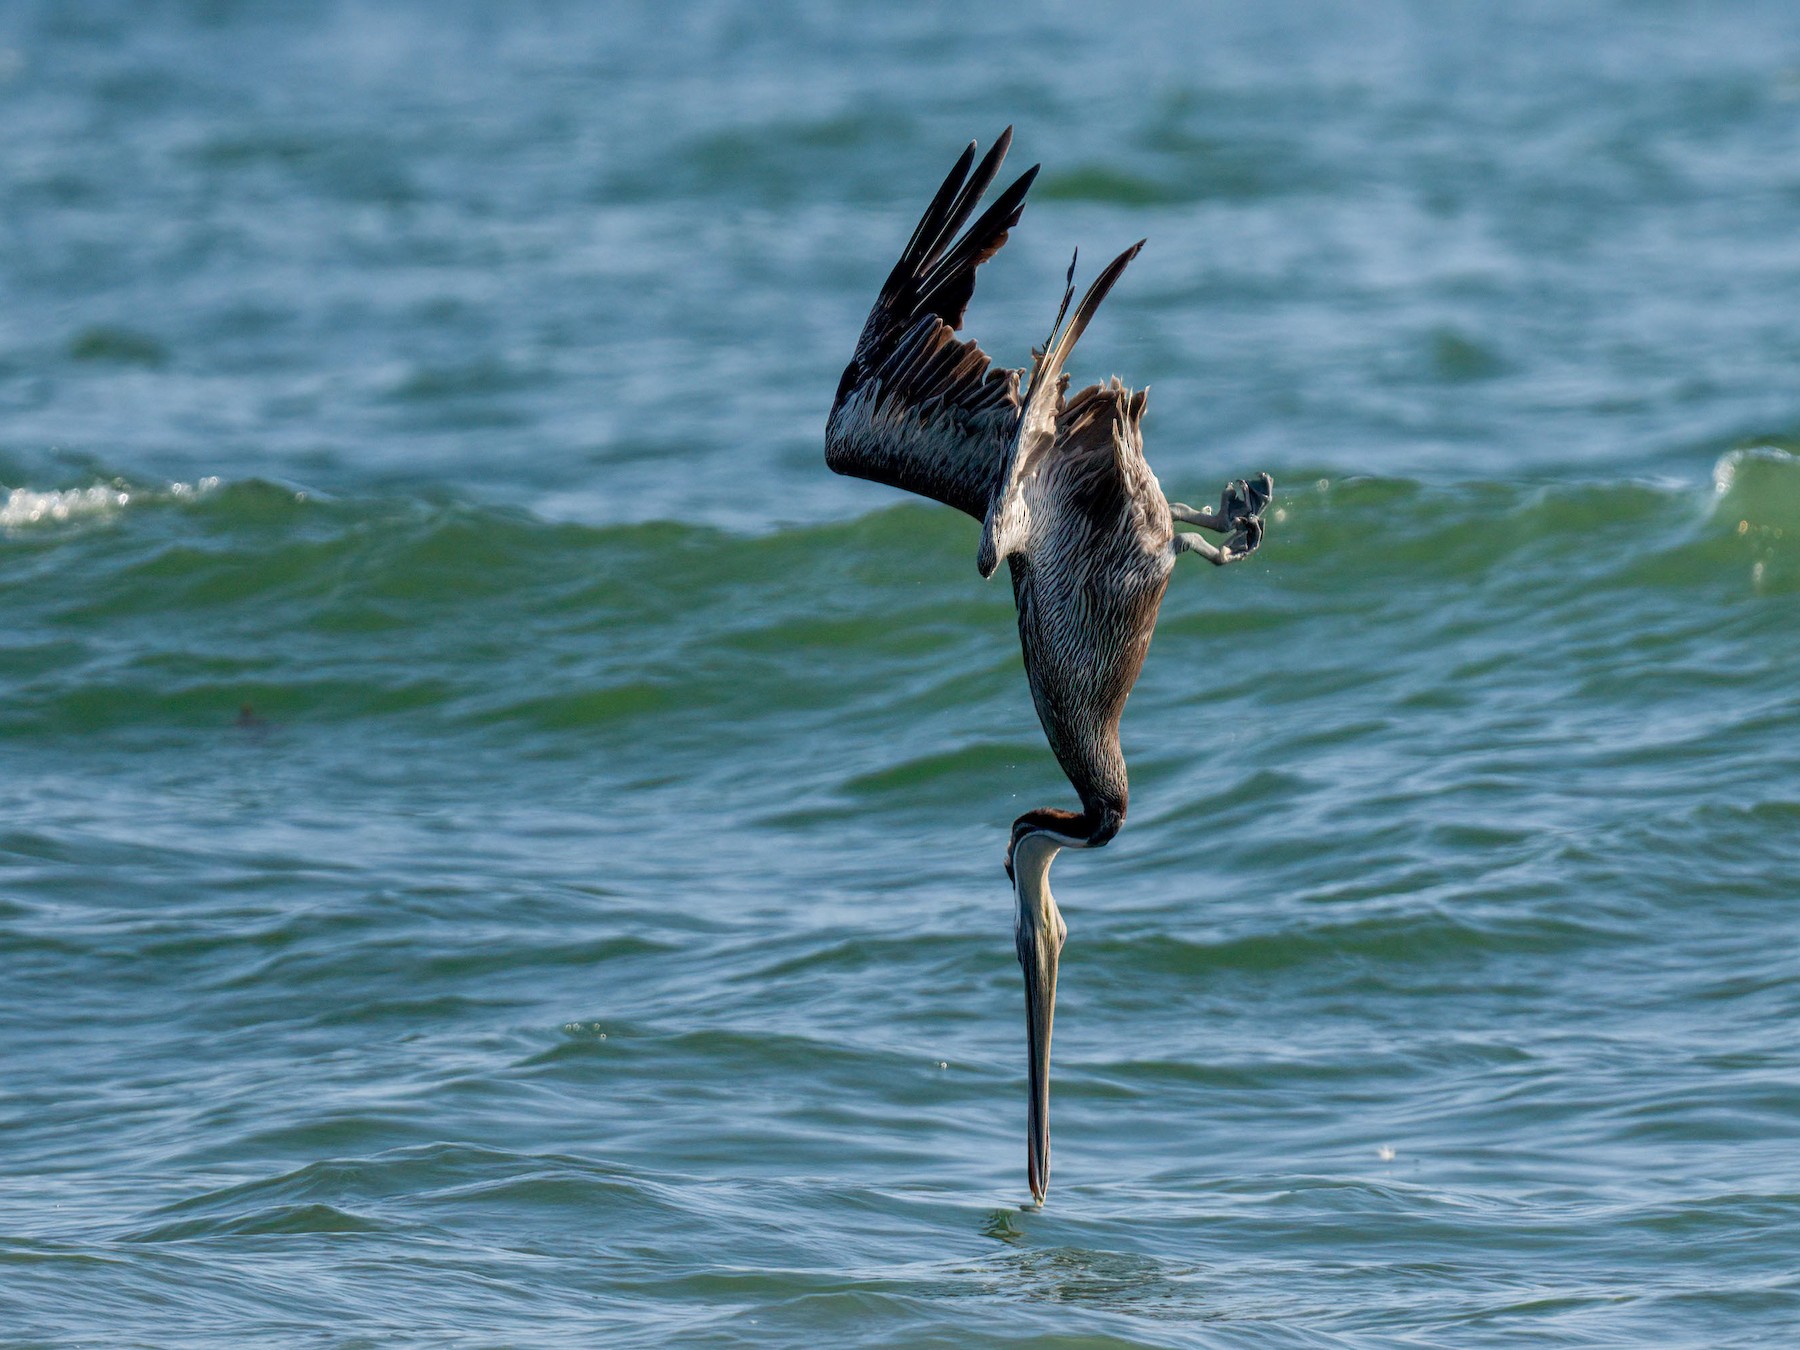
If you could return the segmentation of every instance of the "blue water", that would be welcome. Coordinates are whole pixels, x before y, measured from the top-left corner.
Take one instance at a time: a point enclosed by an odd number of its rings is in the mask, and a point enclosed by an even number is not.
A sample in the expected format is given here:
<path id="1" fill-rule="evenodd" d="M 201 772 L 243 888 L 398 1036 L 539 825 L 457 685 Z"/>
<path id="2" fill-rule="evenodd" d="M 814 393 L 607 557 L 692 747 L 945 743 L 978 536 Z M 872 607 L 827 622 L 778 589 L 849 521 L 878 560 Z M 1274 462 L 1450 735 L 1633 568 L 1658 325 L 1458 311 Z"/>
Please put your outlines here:
<path id="1" fill-rule="evenodd" d="M 0 1342 L 7 1346 L 792 1345 L 1332 1346 L 1783 1345 L 1800 1335 L 1800 382 L 1800 21 L 1783 5 L 961 7 L 20 4 L 0 8 Z M 1031 713 L 1005 586 L 976 578 L 972 521 L 823 469 L 824 412 L 874 291 L 956 150 L 1015 123 L 1017 162 L 1045 164 L 1022 227 L 982 276 L 969 331 L 1015 364 L 1050 324 L 1065 262 L 1150 240 L 1078 353 L 1076 376 L 1152 384 L 1146 450 L 1172 496 L 1207 502 L 1226 478 L 1268 469 L 1280 491 L 1262 553 L 1241 568 L 1180 567 L 1123 733 L 1134 782 L 1130 825 L 1103 853 L 1065 856 L 1051 1203 L 1024 1210 L 1024 1031 L 1002 849 L 1021 810 L 1073 803 Z"/>

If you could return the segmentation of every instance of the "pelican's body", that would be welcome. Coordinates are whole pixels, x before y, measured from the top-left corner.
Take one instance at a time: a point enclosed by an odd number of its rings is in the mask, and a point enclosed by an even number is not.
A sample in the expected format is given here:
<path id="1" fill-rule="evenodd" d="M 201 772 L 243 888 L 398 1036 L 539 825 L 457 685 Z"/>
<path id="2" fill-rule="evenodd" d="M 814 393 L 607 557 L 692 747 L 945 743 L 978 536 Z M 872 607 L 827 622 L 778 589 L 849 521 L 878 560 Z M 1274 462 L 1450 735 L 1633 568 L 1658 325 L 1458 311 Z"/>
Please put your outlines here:
<path id="1" fill-rule="evenodd" d="M 1119 720 L 1148 650 L 1161 600 L 1179 554 L 1192 551 L 1222 566 L 1255 550 L 1271 483 L 1229 485 L 1216 513 L 1167 502 L 1143 455 L 1140 425 L 1147 395 L 1113 380 L 1068 397 L 1064 363 L 1106 294 L 1142 246 L 1141 241 L 1102 271 L 1064 327 L 1072 288 L 1066 287 L 1055 327 L 1029 371 L 994 369 L 977 345 L 955 339 L 979 264 L 997 252 L 1018 220 L 1036 167 L 1006 189 L 974 224 L 957 237 L 999 169 L 1010 140 L 1010 128 L 974 170 L 972 143 L 941 187 L 876 301 L 842 381 L 827 427 L 826 460 L 832 469 L 920 493 L 963 510 L 984 524 L 977 565 L 985 578 L 1005 559 L 1011 572 L 1025 666 L 1039 722 L 1081 802 L 1081 811 L 1039 807 L 1014 821 L 1005 866 L 1015 889 L 1017 950 L 1026 981 L 1028 1037 L 1028 1180 L 1034 1200 L 1041 1204 L 1049 1182 L 1048 1067 L 1058 959 L 1067 931 L 1047 884 L 1050 866 L 1060 849 L 1103 847 L 1123 824 L 1128 802 L 1127 772 L 1118 737 Z M 1231 534 L 1223 548 L 1175 530 L 1176 520 Z"/>

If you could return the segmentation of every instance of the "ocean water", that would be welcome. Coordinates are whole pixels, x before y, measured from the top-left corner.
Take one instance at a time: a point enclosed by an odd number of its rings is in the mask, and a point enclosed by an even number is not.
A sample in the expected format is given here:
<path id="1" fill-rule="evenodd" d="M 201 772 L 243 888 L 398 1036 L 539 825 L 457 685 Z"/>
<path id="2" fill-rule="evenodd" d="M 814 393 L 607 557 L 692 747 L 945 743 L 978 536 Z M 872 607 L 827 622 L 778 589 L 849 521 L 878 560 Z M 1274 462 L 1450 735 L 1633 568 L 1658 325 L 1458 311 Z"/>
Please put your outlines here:
<path id="1" fill-rule="evenodd" d="M 23 1346 L 1721 1346 L 1793 1344 L 1800 1312 L 1800 27 L 1789 4 L 972 6 L 19 3 L 0 8 L 0 1340 Z M 983 273 L 969 331 L 1015 364 L 1049 325 L 1070 247 L 1092 262 L 1150 238 L 1078 353 L 1076 376 L 1152 384 L 1147 454 L 1172 496 L 1209 502 L 1225 479 L 1268 469 L 1279 487 L 1263 552 L 1241 568 L 1180 567 L 1125 727 L 1133 814 L 1114 845 L 1055 869 L 1066 918 L 1048 1207 L 1025 1209 L 1023 1008 L 1001 852 L 1019 811 L 1072 802 L 1032 716 L 1005 585 L 976 577 L 972 521 L 823 469 L 823 417 L 870 298 L 950 159 L 1009 124 L 1043 174 L 1014 242 Z"/>

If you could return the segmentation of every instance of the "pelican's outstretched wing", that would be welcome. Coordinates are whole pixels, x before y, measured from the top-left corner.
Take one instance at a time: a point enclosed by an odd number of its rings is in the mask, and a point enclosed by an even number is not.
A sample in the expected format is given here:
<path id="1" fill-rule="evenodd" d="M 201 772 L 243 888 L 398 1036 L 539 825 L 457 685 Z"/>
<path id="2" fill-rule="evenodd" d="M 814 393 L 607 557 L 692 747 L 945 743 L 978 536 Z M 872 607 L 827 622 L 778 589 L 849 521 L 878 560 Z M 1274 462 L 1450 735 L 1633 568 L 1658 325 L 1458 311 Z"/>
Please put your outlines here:
<path id="1" fill-rule="evenodd" d="M 826 432 L 826 463 L 832 470 L 917 492 L 984 520 L 1020 413 L 1020 370 L 994 369 L 976 343 L 954 338 L 974 288 L 976 268 L 999 250 L 1019 218 L 1037 165 L 1008 187 L 960 238 L 956 237 L 996 175 L 1012 139 L 1009 127 L 972 172 L 975 143 L 965 150 L 929 206 L 872 309 L 838 389 Z"/>

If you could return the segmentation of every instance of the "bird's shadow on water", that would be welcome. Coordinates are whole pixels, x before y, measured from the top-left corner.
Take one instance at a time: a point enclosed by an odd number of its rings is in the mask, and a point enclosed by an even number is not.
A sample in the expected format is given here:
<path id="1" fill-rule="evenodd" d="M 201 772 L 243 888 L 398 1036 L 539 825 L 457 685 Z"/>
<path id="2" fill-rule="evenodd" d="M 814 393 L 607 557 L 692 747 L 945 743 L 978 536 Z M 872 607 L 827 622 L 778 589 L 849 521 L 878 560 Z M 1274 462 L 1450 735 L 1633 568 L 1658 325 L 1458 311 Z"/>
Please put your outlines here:
<path id="1" fill-rule="evenodd" d="M 1039 1246 L 1030 1230 L 1037 1211 L 1025 1209 L 993 1209 L 979 1228 L 983 1235 L 1005 1245 L 1006 1249 L 961 1271 L 984 1286 L 984 1292 L 1037 1302 L 1075 1304 L 1103 1310 L 1162 1318 L 1213 1319 L 1224 1315 L 1206 1305 L 1199 1283 L 1202 1273 L 1198 1267 L 1176 1265 L 1141 1253 L 1099 1250 L 1068 1245 Z"/>

